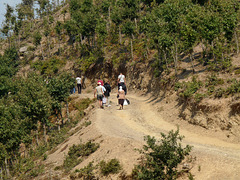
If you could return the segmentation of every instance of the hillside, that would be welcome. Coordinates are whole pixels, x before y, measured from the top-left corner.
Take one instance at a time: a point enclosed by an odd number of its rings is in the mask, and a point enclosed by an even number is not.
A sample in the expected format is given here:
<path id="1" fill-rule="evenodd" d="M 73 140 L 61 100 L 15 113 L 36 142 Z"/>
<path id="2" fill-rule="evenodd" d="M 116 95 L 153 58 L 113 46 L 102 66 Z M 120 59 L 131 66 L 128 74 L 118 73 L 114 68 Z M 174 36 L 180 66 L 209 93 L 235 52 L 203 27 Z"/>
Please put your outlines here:
<path id="1" fill-rule="evenodd" d="M 95 108 L 90 111 L 85 119 L 93 123 L 81 130 L 73 130 L 74 134 L 61 144 L 57 148 L 54 152 L 49 153 L 46 162 L 46 171 L 45 178 L 69 179 L 69 176 L 62 174 L 62 171 L 54 171 L 55 166 L 61 166 L 70 147 L 74 144 L 83 143 L 92 140 L 93 142 L 100 143 L 100 148 L 77 166 L 71 172 L 71 179 L 78 179 L 78 173 L 74 172 L 76 169 L 80 169 L 92 162 L 96 164 L 103 160 L 107 161 L 114 158 L 119 159 L 123 167 L 122 171 L 119 175 L 98 176 L 96 172 L 96 178 L 103 179 L 127 179 L 126 177 L 131 175 L 133 167 L 140 161 L 140 154 L 135 149 L 139 149 L 144 145 L 143 136 L 150 135 L 160 138 L 160 132 L 167 132 L 179 126 L 181 134 L 185 136 L 183 145 L 188 144 L 195 146 L 191 155 L 197 158 L 192 162 L 184 162 L 189 166 L 193 175 L 194 179 L 238 179 L 239 173 L 239 166 L 240 156 L 239 151 L 240 147 L 237 143 L 230 142 L 222 132 L 213 132 L 202 128 L 198 126 L 189 124 L 177 118 L 177 113 L 175 107 L 171 105 L 166 105 L 165 99 L 161 102 L 159 98 L 154 98 L 150 95 L 147 96 L 138 91 L 131 91 L 127 96 L 132 104 L 124 107 L 123 111 L 118 111 L 117 100 L 115 97 L 116 93 L 113 92 L 110 99 L 112 106 L 104 109 Z M 92 97 L 92 93 L 89 94 L 84 92 L 82 95 L 74 94 L 73 96 L 80 98 Z M 188 179 L 184 176 L 179 179 Z M 80 126 L 81 122 L 76 127 L 76 129 Z"/>
<path id="2" fill-rule="evenodd" d="M 133 167 L 142 159 L 135 148 L 143 148 L 145 135 L 161 138 L 160 132 L 167 133 L 179 126 L 180 134 L 185 136 L 183 145 L 192 145 L 193 149 L 190 156 L 185 158 L 178 167 L 182 173 L 179 179 L 215 179 L 238 179 L 239 172 L 240 106 L 239 98 L 240 88 L 239 22 L 240 4 L 237 0 L 178 1 L 174 0 L 155 1 L 135 0 L 130 1 L 124 0 L 115 1 L 107 0 L 75 0 L 59 2 L 37 1 L 37 11 L 31 11 L 33 7 L 30 1 L 23 0 L 14 10 L 7 6 L 2 32 L 8 39 L 1 40 L 0 59 L 1 64 L 0 77 L 0 157 L 1 177 L 20 179 L 78 179 L 84 168 L 90 172 L 91 162 L 98 167 L 94 171 L 95 179 L 134 179 Z M 110 82 L 113 89 L 111 96 L 111 106 L 100 110 L 96 101 L 93 97 L 93 91 L 99 79 Z M 118 111 L 116 95 L 117 78 L 121 71 L 125 76 L 128 90 L 127 98 L 132 102 L 122 111 Z M 100 162 L 110 160 L 115 158 L 121 162 L 122 170 L 116 174 L 103 175 L 99 170 Z M 82 158 L 70 157 L 78 146 L 91 146 L 91 153 Z M 83 87 L 83 94 L 70 94 L 70 90 L 77 85 L 74 79 L 81 75 Z M 35 12 L 36 16 L 31 15 Z"/>

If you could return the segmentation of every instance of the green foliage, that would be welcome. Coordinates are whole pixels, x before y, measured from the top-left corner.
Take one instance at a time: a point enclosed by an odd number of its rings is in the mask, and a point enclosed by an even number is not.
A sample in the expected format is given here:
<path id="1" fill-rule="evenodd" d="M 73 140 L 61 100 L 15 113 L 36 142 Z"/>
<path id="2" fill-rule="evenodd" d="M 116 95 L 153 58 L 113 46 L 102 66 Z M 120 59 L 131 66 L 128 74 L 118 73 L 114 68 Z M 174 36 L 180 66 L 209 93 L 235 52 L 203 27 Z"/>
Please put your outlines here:
<path id="1" fill-rule="evenodd" d="M 53 77 L 49 82 L 47 85 L 48 90 L 50 94 L 53 98 L 53 99 L 59 103 L 62 102 L 66 101 L 66 98 L 70 95 L 70 91 L 75 85 L 75 80 L 71 75 L 70 73 L 63 73 L 58 76 Z"/>
<path id="2" fill-rule="evenodd" d="M 93 172 L 96 168 L 93 164 L 93 162 L 90 162 L 88 165 L 81 169 L 80 170 L 76 169 L 75 172 L 78 173 L 78 178 L 90 179 L 94 179 L 95 177 Z"/>
<path id="3" fill-rule="evenodd" d="M 225 89 L 221 88 L 219 88 L 215 90 L 215 98 L 219 98 L 223 97 L 223 96 L 225 93 Z"/>
<path id="4" fill-rule="evenodd" d="M 38 176 L 43 173 L 44 173 L 44 166 L 42 165 L 36 164 L 33 157 L 28 157 L 30 158 L 19 158 L 17 162 L 16 162 L 14 167 L 13 168 L 13 172 L 16 178 L 19 179 L 32 179 Z"/>
<path id="5" fill-rule="evenodd" d="M 202 86 L 202 82 L 197 80 L 198 79 L 194 76 L 192 79 L 192 81 L 187 82 L 183 82 L 182 85 L 182 90 L 179 94 L 179 96 L 187 99 L 192 97 L 194 93 L 196 93 L 198 89 Z"/>
<path id="6" fill-rule="evenodd" d="M 89 107 L 89 106 L 92 102 L 93 101 L 89 98 L 84 98 L 86 99 L 82 99 L 79 101 L 75 102 L 73 106 L 77 109 L 79 110 L 77 111 L 82 111 Z"/>
<path id="7" fill-rule="evenodd" d="M 118 159 L 113 159 L 109 160 L 108 162 L 105 162 L 103 159 L 99 164 L 101 173 L 105 176 L 109 175 L 110 174 L 114 174 L 118 173 L 121 169 L 120 162 Z"/>
<path id="8" fill-rule="evenodd" d="M 198 103 L 205 97 L 207 96 L 205 94 L 197 93 L 196 93 L 194 97 L 195 102 Z"/>
<path id="9" fill-rule="evenodd" d="M 18 151 L 22 136 L 24 136 L 24 127 L 24 122 L 21 118 L 22 113 L 21 112 L 21 108 L 18 104 L 14 104 L 11 98 L 11 100 L 0 99 L 0 146 L 1 144 L 0 159 L 1 160 L 0 164 L 4 164 L 4 158 L 9 158 L 9 157 L 12 152 L 16 152 Z"/>
<path id="10" fill-rule="evenodd" d="M 182 141 L 183 137 L 179 135 L 179 130 L 175 131 L 171 130 L 168 135 L 161 133 L 162 138 L 159 142 L 154 137 L 146 136 L 144 138 L 147 144 L 143 146 L 143 150 L 138 150 L 143 156 L 143 160 L 140 164 L 135 167 L 134 172 L 136 174 L 135 178 L 144 180 L 153 179 L 176 179 L 180 173 L 177 167 L 185 158 L 191 152 L 192 146 L 187 145 L 184 149 L 179 141 Z"/>
<path id="11" fill-rule="evenodd" d="M 49 93 L 45 83 L 42 77 L 36 74 L 32 73 L 33 74 L 30 73 L 27 78 L 23 79 L 18 79 L 18 86 L 19 90 L 16 94 L 16 100 L 20 105 L 23 109 L 22 108 L 22 113 L 28 117 L 27 121 L 25 122 L 26 127 L 24 128 L 29 128 L 29 130 L 35 129 L 37 126 L 37 122 L 39 121 L 43 123 L 47 122 L 50 115 L 51 106 L 52 98 Z"/>
<path id="12" fill-rule="evenodd" d="M 49 142 L 48 140 L 49 145 L 48 145 L 50 150 L 51 149 L 52 149 L 63 142 L 68 136 L 67 135 L 67 131 L 70 129 L 66 127 L 63 128 L 62 127 L 60 132 L 52 131 L 48 133 L 49 137 Z"/>
<path id="13" fill-rule="evenodd" d="M 206 87 L 210 86 L 223 85 L 224 84 L 224 80 L 220 78 L 218 78 L 216 74 L 210 74 L 212 75 L 208 76 L 205 84 Z"/>
<path id="14" fill-rule="evenodd" d="M 36 31 L 33 35 L 34 42 L 35 46 L 37 46 L 41 44 L 42 36 L 40 32 L 38 31 Z"/>
<path id="15" fill-rule="evenodd" d="M 63 67 L 64 64 L 65 66 L 65 61 L 60 59 L 56 57 L 53 57 L 49 59 L 44 61 L 38 61 L 32 64 L 31 63 L 31 67 L 35 69 L 40 71 L 42 75 L 44 74 L 48 75 L 52 75 L 57 73 L 61 67 Z"/>
<path id="16" fill-rule="evenodd" d="M 99 144 L 93 143 L 90 141 L 86 142 L 88 143 L 76 145 L 75 144 L 71 147 L 69 149 L 68 156 L 67 154 L 65 161 L 64 159 L 63 167 L 67 172 L 69 171 L 78 164 L 82 161 L 82 158 L 86 157 L 93 153 L 99 148 Z"/>
<path id="17" fill-rule="evenodd" d="M 231 86 L 227 88 L 226 91 L 227 94 L 232 94 L 232 95 L 236 93 L 239 93 L 240 91 L 240 81 L 234 80 L 233 79 L 233 83 L 230 85 Z"/>

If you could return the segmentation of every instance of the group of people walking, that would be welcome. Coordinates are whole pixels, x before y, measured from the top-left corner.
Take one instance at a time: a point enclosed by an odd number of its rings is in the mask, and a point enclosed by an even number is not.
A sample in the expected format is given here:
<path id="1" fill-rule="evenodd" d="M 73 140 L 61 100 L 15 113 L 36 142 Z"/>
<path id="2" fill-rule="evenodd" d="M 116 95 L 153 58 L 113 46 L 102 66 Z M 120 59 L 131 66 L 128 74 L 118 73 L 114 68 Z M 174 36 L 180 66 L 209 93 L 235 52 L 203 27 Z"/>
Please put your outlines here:
<path id="1" fill-rule="evenodd" d="M 100 79 L 97 83 L 97 86 L 94 91 L 94 98 L 95 98 L 97 94 L 97 99 L 99 102 L 99 106 L 104 109 L 103 105 L 105 102 L 107 106 L 110 106 L 109 99 L 110 94 L 111 90 L 111 86 L 110 86 L 109 82 L 106 82 L 103 86 L 103 83 Z M 127 92 L 125 76 L 121 73 L 120 74 L 118 77 L 117 83 L 118 85 L 118 91 L 117 93 L 118 103 L 120 106 L 119 110 L 123 109 L 124 99 L 125 101 L 125 96 Z"/>
<path id="2" fill-rule="evenodd" d="M 102 80 L 98 80 L 97 85 L 97 86 L 94 91 L 94 98 L 95 98 L 97 94 L 97 98 L 99 102 L 100 107 L 104 109 L 103 104 L 107 104 L 105 105 L 109 107 L 110 106 L 111 106 L 109 102 L 109 98 L 111 90 L 111 86 L 110 86 L 109 82 L 105 82 L 104 85 Z"/>
<path id="3" fill-rule="evenodd" d="M 109 97 L 111 92 L 111 87 L 109 82 L 107 80 L 105 83 L 101 80 L 98 80 L 97 85 L 97 86 L 94 91 L 94 98 L 96 97 L 99 103 L 100 108 L 104 108 L 104 105 L 108 107 L 111 106 L 109 101 Z M 118 89 L 117 93 L 118 103 L 120 105 L 119 109 L 121 110 L 123 109 L 124 101 L 125 101 L 127 92 L 125 75 L 124 75 L 121 73 L 120 73 L 117 80 Z M 76 77 L 77 90 L 78 94 L 81 94 L 82 88 L 82 78 L 79 76 Z M 75 87 L 73 92 L 75 93 Z"/>

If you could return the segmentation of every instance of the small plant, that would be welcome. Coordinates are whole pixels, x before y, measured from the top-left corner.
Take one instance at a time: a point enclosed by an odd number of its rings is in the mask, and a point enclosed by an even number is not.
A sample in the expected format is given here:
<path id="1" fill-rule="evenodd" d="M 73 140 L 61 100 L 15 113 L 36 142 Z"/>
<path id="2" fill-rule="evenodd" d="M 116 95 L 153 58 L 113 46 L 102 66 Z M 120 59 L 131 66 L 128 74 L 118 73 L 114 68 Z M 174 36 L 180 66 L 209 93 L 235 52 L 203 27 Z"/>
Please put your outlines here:
<path id="1" fill-rule="evenodd" d="M 43 157 L 44 162 L 47 158 L 47 154 L 44 154 Z"/>
<path id="2" fill-rule="evenodd" d="M 184 90 L 180 93 L 179 94 L 180 97 L 183 97 L 187 99 L 188 98 L 192 97 L 194 93 L 196 93 L 198 89 L 202 86 L 202 82 L 197 80 L 197 78 L 195 77 L 193 77 L 191 82 L 185 82 L 182 87 L 183 89 Z"/>
<path id="3" fill-rule="evenodd" d="M 220 98 L 225 94 L 225 90 L 222 88 L 218 88 L 215 92 L 215 98 Z"/>
<path id="4" fill-rule="evenodd" d="M 78 173 L 78 178 L 90 179 L 94 179 L 95 177 L 93 172 L 96 167 L 93 165 L 93 162 L 90 162 L 88 165 L 83 168 L 79 170 L 78 169 L 74 171 Z"/>
<path id="5" fill-rule="evenodd" d="M 233 79 L 231 86 L 227 88 L 226 93 L 228 94 L 232 94 L 239 93 L 240 91 L 240 81 L 234 80 Z"/>
<path id="6" fill-rule="evenodd" d="M 91 125 L 91 121 L 87 121 L 84 123 L 86 128 L 88 126 Z"/>
<path id="7" fill-rule="evenodd" d="M 204 94 L 196 93 L 194 97 L 195 101 L 198 103 L 205 97 L 207 96 Z"/>
<path id="8" fill-rule="evenodd" d="M 94 152 L 99 148 L 99 144 L 93 143 L 90 141 L 85 144 L 83 144 L 75 145 L 75 144 L 71 147 L 70 148 L 65 160 L 64 159 L 63 167 L 67 172 L 71 170 L 74 167 L 80 163 L 84 157 L 88 156 Z"/>
<path id="9" fill-rule="evenodd" d="M 168 135 L 161 133 L 162 138 L 159 142 L 153 137 L 147 136 L 146 135 L 144 139 L 148 144 L 143 146 L 143 150 L 138 150 L 143 156 L 142 162 L 133 169 L 133 174 L 136 179 L 148 180 L 149 179 L 175 179 L 179 176 L 181 172 L 177 169 L 178 165 L 184 160 L 186 156 L 188 156 L 192 148 L 192 147 L 188 145 L 184 148 L 182 146 L 178 141 L 182 141 L 183 137 L 179 135 L 179 128 L 176 132 L 170 131 Z"/>
<path id="10" fill-rule="evenodd" d="M 118 173 L 121 169 L 120 163 L 119 160 L 115 159 L 111 159 L 110 161 L 106 162 L 103 160 L 99 163 L 100 167 L 101 173 L 106 176 L 107 175 L 112 173 L 113 174 Z"/>
<path id="11" fill-rule="evenodd" d="M 223 85 L 224 84 L 224 80 L 220 78 L 217 77 L 216 74 L 211 74 L 211 76 L 208 76 L 205 84 L 206 87 L 218 85 Z"/>

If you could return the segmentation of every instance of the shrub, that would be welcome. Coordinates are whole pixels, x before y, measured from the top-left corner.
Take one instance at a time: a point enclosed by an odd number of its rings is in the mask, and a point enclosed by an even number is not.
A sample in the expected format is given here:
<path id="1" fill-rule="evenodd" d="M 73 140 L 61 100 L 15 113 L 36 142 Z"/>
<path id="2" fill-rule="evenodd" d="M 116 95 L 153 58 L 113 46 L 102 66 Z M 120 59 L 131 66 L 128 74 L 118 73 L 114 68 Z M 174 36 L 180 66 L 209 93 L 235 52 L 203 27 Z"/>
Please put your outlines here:
<path id="1" fill-rule="evenodd" d="M 202 82 L 197 80 L 197 78 L 195 77 L 193 77 L 191 82 L 187 82 L 183 83 L 183 91 L 178 95 L 181 97 L 183 97 L 187 99 L 188 98 L 192 97 L 193 94 L 202 86 Z"/>
<path id="2" fill-rule="evenodd" d="M 215 92 L 215 98 L 220 98 L 224 95 L 225 91 L 223 88 L 218 88 Z"/>
<path id="3" fill-rule="evenodd" d="M 78 178 L 90 179 L 94 179 L 95 177 L 93 173 L 94 169 L 95 169 L 95 165 L 94 167 L 93 162 L 90 162 L 88 165 L 83 168 L 79 170 L 78 169 L 74 171 L 77 172 L 78 172 Z"/>
<path id="4" fill-rule="evenodd" d="M 226 93 L 228 94 L 232 94 L 239 93 L 240 91 L 240 81 L 234 80 L 233 80 L 231 85 L 229 85 L 231 86 L 227 88 Z"/>
<path id="5" fill-rule="evenodd" d="M 215 74 L 211 74 L 211 76 L 209 76 L 208 75 L 207 80 L 205 84 L 206 87 L 217 85 L 221 85 L 224 84 L 224 80 L 220 78 L 218 78 Z"/>
<path id="6" fill-rule="evenodd" d="M 185 158 L 191 151 L 192 147 L 188 145 L 183 149 L 181 145 L 178 141 L 182 141 L 183 137 L 179 135 L 179 129 L 174 133 L 172 129 L 168 135 L 161 133 L 162 138 L 158 142 L 154 137 L 146 136 L 144 138 L 147 143 L 148 144 L 143 146 L 143 150 L 138 150 L 143 156 L 142 162 L 134 168 L 133 173 L 135 178 L 144 180 L 153 179 L 176 179 L 180 173 L 177 169 L 177 167 Z"/>
<path id="7" fill-rule="evenodd" d="M 68 154 L 65 159 L 63 165 L 64 169 L 68 172 L 69 171 L 74 167 L 79 164 L 82 160 L 82 158 L 88 156 L 94 152 L 99 148 L 99 144 L 93 143 L 90 141 L 89 140 L 86 144 L 82 144 L 76 145 L 75 144 L 71 147 L 70 148 Z"/>
<path id="8" fill-rule="evenodd" d="M 111 173 L 113 173 L 114 174 L 119 172 L 121 168 L 119 160 L 115 159 L 111 159 L 110 161 L 106 162 L 103 160 L 99 163 L 100 167 L 101 173 L 106 176 L 107 175 Z"/>
<path id="9" fill-rule="evenodd" d="M 194 97 L 195 101 L 198 103 L 205 97 L 207 96 L 204 94 L 196 93 Z"/>

